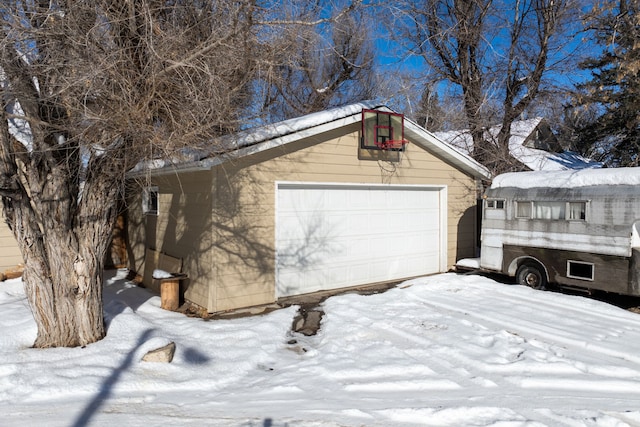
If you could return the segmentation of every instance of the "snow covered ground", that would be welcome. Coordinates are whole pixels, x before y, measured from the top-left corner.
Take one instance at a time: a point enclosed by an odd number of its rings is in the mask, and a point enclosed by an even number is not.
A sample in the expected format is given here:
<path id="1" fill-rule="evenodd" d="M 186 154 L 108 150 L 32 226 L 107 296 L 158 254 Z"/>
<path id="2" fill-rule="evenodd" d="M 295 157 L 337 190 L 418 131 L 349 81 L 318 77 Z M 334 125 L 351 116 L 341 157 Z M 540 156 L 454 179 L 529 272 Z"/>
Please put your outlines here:
<path id="1" fill-rule="evenodd" d="M 102 341 L 84 348 L 39 350 L 30 348 L 36 332 L 19 280 L 0 283 L 0 426 L 232 426 L 236 427 L 363 426 L 640 426 L 640 315 L 595 300 L 502 284 L 480 276 L 446 274 L 410 281 L 385 293 L 367 296 L 353 294 L 331 297 L 322 304 L 326 313 L 318 335 L 306 338 L 289 332 L 296 306 L 255 317 L 207 321 L 161 310 L 159 298 L 125 281 L 119 274 L 109 279 L 104 292 L 109 335 Z M 140 362 L 143 354 L 170 341 L 177 342 L 176 356 L 171 364 Z"/>

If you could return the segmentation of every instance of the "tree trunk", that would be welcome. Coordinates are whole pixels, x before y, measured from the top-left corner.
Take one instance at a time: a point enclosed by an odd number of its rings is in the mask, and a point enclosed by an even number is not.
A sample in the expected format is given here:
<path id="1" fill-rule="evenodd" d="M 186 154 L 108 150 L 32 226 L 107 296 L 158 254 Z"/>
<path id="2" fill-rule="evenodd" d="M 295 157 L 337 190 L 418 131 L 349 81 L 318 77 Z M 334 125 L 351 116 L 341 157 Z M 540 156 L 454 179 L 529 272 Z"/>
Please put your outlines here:
<path id="1" fill-rule="evenodd" d="M 96 264 L 97 259 L 87 260 L 78 254 L 70 253 L 69 248 L 60 248 L 60 258 L 51 263 L 47 277 L 47 263 L 41 258 L 33 259 L 25 265 L 24 281 L 28 299 L 38 326 L 38 333 L 34 346 L 39 348 L 63 346 L 67 347 L 82 346 L 98 341 L 105 336 L 102 307 L 102 278 L 96 273 L 103 270 Z"/>
<path id="2" fill-rule="evenodd" d="M 114 191 L 105 191 L 92 197 L 84 197 L 78 208 L 84 221 L 72 216 L 61 216 L 60 203 L 38 203 L 38 212 L 33 209 L 34 200 L 28 197 L 4 199 L 5 215 L 23 254 L 25 265 L 23 279 L 28 301 L 39 331 L 33 347 L 67 347 L 82 346 L 98 341 L 105 336 L 102 305 L 102 273 L 115 217 Z"/>
<path id="3" fill-rule="evenodd" d="M 33 347 L 68 347 L 83 346 L 97 341 L 105 337 L 105 332 L 102 309 L 102 279 L 101 275 L 104 265 L 104 257 L 111 230 L 109 223 L 105 221 L 94 221 L 80 233 L 70 227 L 55 229 L 42 227 L 34 220 L 35 216 L 28 203 L 13 199 L 5 201 L 5 214 L 25 258 L 25 268 L 23 278 L 28 301 L 38 327 L 38 334 Z"/>

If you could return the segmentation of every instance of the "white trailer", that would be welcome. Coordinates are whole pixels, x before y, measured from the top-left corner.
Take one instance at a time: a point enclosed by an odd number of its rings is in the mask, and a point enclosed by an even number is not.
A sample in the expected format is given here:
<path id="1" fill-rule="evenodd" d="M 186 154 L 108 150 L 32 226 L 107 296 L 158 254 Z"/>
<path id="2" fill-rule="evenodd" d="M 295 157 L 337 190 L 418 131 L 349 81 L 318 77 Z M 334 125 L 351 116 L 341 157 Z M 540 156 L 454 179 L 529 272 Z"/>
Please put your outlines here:
<path id="1" fill-rule="evenodd" d="M 640 296 L 640 168 L 612 168 L 546 172 L 529 172 L 509 173 L 497 176 L 484 194 L 480 265 L 481 269 L 515 276 L 520 284 L 542 289 L 550 282 L 563 286 Z"/>

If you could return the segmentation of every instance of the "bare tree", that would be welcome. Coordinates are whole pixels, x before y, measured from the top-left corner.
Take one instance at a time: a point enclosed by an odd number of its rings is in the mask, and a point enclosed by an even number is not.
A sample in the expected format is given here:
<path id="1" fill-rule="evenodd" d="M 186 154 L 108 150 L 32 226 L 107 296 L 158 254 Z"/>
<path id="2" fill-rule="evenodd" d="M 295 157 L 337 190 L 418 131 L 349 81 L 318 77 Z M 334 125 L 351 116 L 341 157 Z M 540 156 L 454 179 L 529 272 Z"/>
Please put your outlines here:
<path id="1" fill-rule="evenodd" d="M 173 2 L 151 0 L 21 1 L 3 1 L 2 20 L 0 87 L 4 107 L 0 111 L 0 190 L 6 219 L 15 236 L 25 261 L 24 281 L 28 300 L 38 327 L 35 347 L 82 346 L 101 339 L 105 334 L 102 307 L 102 271 L 126 172 L 141 160 L 174 154 L 182 147 L 195 141 L 208 141 L 216 135 L 235 129 L 248 98 L 258 52 L 254 19 L 258 11 L 253 0 Z"/>
<path id="2" fill-rule="evenodd" d="M 470 133 L 474 142 L 473 156 L 495 171 L 511 168 L 508 147 L 512 123 L 526 110 L 542 89 L 545 75 L 549 70 L 559 45 L 555 39 L 566 34 L 562 32 L 573 6 L 570 0 L 517 0 L 513 2 L 486 0 L 419 0 L 407 2 L 402 41 L 407 43 L 413 52 L 422 56 L 427 64 L 443 79 L 459 88 Z M 486 128 L 494 122 L 491 117 L 496 105 L 500 130 L 494 143 L 486 141 Z"/>
<path id="3" fill-rule="evenodd" d="M 438 94 L 428 86 L 426 86 L 422 93 L 422 95 L 418 106 L 418 110 L 416 114 L 416 120 L 418 124 L 433 132 L 443 130 L 445 116 L 440 104 Z"/>
<path id="4" fill-rule="evenodd" d="M 277 51 L 274 57 L 279 57 L 271 67 L 265 68 L 261 75 L 263 91 L 263 105 L 272 120 L 291 118 L 350 102 L 373 98 L 375 94 L 374 73 L 374 47 L 367 26 L 363 26 L 363 16 L 365 9 L 356 7 L 352 4 L 344 8 L 333 5 L 334 9 L 327 11 L 323 4 L 315 2 L 294 2 L 295 6 L 288 9 L 298 18 L 290 22 L 284 37 L 269 47 Z M 305 22 L 317 22 L 317 25 L 306 25 Z M 329 14 L 332 19 L 320 18 Z"/>

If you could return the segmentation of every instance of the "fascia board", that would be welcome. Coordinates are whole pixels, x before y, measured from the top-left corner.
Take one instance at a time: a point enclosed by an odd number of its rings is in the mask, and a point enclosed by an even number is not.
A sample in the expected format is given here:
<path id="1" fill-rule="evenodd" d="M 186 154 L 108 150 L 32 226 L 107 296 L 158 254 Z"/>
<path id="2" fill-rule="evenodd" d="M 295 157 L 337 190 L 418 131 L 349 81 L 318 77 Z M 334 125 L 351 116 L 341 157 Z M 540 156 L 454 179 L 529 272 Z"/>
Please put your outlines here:
<path id="1" fill-rule="evenodd" d="M 491 174 L 488 169 L 469 156 L 463 154 L 458 151 L 452 146 L 441 140 L 431 133 L 415 123 L 405 118 L 405 137 L 415 143 L 443 159 L 448 161 L 477 178 L 486 179 L 491 179 Z"/>
<path id="2" fill-rule="evenodd" d="M 236 150 L 219 156 L 202 160 L 200 163 L 205 164 L 209 168 L 219 165 L 227 161 L 258 153 L 264 151 L 280 147 L 306 138 L 310 138 L 323 133 L 343 127 L 351 125 L 360 121 L 362 116 L 359 114 L 349 116 L 316 126 L 272 139 Z"/>

